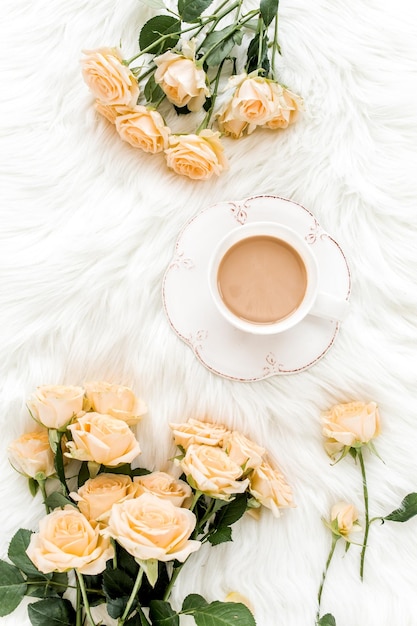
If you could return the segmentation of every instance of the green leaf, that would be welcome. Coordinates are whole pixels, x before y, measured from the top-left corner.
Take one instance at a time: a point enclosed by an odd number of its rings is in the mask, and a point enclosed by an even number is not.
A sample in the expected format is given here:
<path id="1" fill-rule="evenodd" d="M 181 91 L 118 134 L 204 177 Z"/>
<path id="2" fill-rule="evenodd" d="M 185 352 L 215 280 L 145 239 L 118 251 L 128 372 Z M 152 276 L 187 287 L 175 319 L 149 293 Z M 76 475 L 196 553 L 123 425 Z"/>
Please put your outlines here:
<path id="1" fill-rule="evenodd" d="M 46 498 L 45 503 L 51 509 L 62 508 L 69 504 L 76 507 L 75 503 L 69 498 L 65 496 L 59 492 L 53 492 Z"/>
<path id="2" fill-rule="evenodd" d="M 25 580 L 18 568 L 0 559 L 0 616 L 2 617 L 13 612 L 20 603 L 26 593 L 27 587 Z"/>
<path id="3" fill-rule="evenodd" d="M 144 90 L 144 95 L 148 103 L 155 103 L 159 101 L 162 97 L 164 93 L 160 86 L 155 82 L 154 74 L 151 75 L 145 85 Z M 147 470 L 142 470 L 142 475 L 147 472 Z M 138 475 L 137 473 L 133 475 Z"/>
<path id="4" fill-rule="evenodd" d="M 329 613 L 325 615 L 318 621 L 318 626 L 336 626 L 336 622 L 334 616 Z"/>
<path id="5" fill-rule="evenodd" d="M 139 35 L 139 46 L 142 51 L 149 48 L 148 52 L 152 54 L 160 54 L 176 46 L 180 36 L 181 26 L 181 22 L 175 17 L 167 15 L 158 15 L 147 21 L 142 28 Z M 161 37 L 168 36 L 160 42 Z"/>
<path id="6" fill-rule="evenodd" d="M 60 598 L 50 598 L 30 604 L 28 607 L 28 613 L 32 626 L 74 626 L 76 619 L 76 614 L 70 602 Z"/>
<path id="7" fill-rule="evenodd" d="M 39 484 L 33 477 L 29 477 L 28 480 L 28 484 L 29 490 L 32 496 L 34 497 L 37 493 L 39 488 Z"/>
<path id="8" fill-rule="evenodd" d="M 60 597 L 58 588 L 52 587 L 49 583 L 50 581 L 43 578 L 36 578 L 32 576 L 30 578 L 31 583 L 27 586 L 26 596 L 39 598 Z M 62 588 L 62 593 L 65 593 L 65 588 Z M 33 585 L 37 581 L 39 582 Z"/>
<path id="9" fill-rule="evenodd" d="M 212 545 L 218 545 L 225 542 L 232 541 L 232 531 L 231 527 L 227 526 L 214 531 L 213 533 L 209 535 L 208 540 Z"/>
<path id="10" fill-rule="evenodd" d="M 416 515 L 417 515 L 417 493 L 414 492 L 409 494 L 403 499 L 399 508 L 393 511 L 388 515 L 382 518 L 383 520 L 399 522 L 405 522 Z"/>
<path id="11" fill-rule="evenodd" d="M 230 526 L 241 518 L 247 509 L 248 494 L 244 493 L 243 494 L 239 494 L 229 503 L 218 511 L 212 526 L 218 530 Z"/>
<path id="12" fill-rule="evenodd" d="M 244 626 L 257 626 L 252 614 L 246 606 L 240 603 L 226 602 L 215 601 L 205 606 L 203 606 L 193 611 L 193 616 L 197 626 L 231 626 L 235 625 Z"/>
<path id="13" fill-rule="evenodd" d="M 220 30 L 214 31 L 207 35 L 201 48 L 204 54 L 211 50 L 205 59 L 205 63 L 209 66 L 213 67 L 218 65 L 227 57 L 228 57 L 235 44 L 240 44 L 242 40 L 242 33 L 235 30 L 235 25 L 230 25 Z"/>
<path id="14" fill-rule="evenodd" d="M 181 17 L 184 22 L 190 23 L 198 19 L 205 10 L 211 5 L 213 0 L 178 0 L 178 11 Z"/>
<path id="15" fill-rule="evenodd" d="M 247 54 L 246 70 L 248 74 L 258 69 L 263 69 L 267 75 L 271 67 L 268 57 L 268 37 L 266 31 L 263 36 L 260 57 L 259 54 L 259 34 L 256 34 L 249 44 Z"/>
<path id="16" fill-rule="evenodd" d="M 29 558 L 26 552 L 28 546 L 32 535 L 32 531 L 25 529 L 19 529 L 15 534 L 9 544 L 8 555 L 9 559 L 21 570 L 26 574 L 30 576 L 40 577 L 45 579 L 52 578 L 52 574 L 42 574 L 35 566 Z"/>
<path id="17" fill-rule="evenodd" d="M 55 460 L 55 466 L 56 472 L 63 488 L 65 493 L 68 494 L 69 492 L 66 482 L 64 462 L 63 454 L 62 450 L 61 441 L 63 434 L 58 432 L 59 439 L 56 445 L 55 457 L 54 462 Z M 48 432 L 51 433 L 51 431 Z"/>
<path id="18" fill-rule="evenodd" d="M 151 624 L 146 617 L 142 610 L 140 606 L 138 606 L 137 609 L 138 612 L 135 615 L 125 622 L 125 626 L 151 626 Z"/>
<path id="19" fill-rule="evenodd" d="M 152 600 L 150 603 L 150 614 L 151 621 L 153 626 L 178 626 L 180 625 L 178 614 L 173 610 L 168 602 L 161 600 Z"/>
<path id="20" fill-rule="evenodd" d="M 79 488 L 84 485 L 86 481 L 90 478 L 88 467 L 88 463 L 84 461 L 84 462 L 81 463 L 81 465 L 80 469 L 78 473 L 78 479 L 77 483 L 78 487 Z"/>
<path id="21" fill-rule="evenodd" d="M 198 594 L 190 594 L 184 599 L 182 607 L 182 612 L 193 612 L 204 607 L 208 606 L 208 603 L 205 598 Z"/>
<path id="22" fill-rule="evenodd" d="M 125 572 L 119 569 L 109 569 L 104 571 L 103 576 L 103 590 L 108 598 L 114 599 L 120 596 L 129 596 L 134 586 L 134 580 Z"/>
<path id="23" fill-rule="evenodd" d="M 261 0 L 260 5 L 260 10 L 263 21 L 266 26 L 270 26 L 269 25 L 277 15 L 278 11 L 279 0 Z"/>

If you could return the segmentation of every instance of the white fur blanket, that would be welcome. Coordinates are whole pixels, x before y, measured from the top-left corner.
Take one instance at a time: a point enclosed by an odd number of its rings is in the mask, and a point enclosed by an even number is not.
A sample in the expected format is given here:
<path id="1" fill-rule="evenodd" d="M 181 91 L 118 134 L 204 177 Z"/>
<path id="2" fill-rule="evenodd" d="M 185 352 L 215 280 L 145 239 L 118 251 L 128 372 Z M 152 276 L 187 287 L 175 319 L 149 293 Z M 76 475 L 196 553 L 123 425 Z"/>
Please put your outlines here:
<path id="1" fill-rule="evenodd" d="M 177 604 L 191 591 L 222 601 L 230 590 L 244 594 L 253 605 L 258 626 L 313 626 L 315 618 L 317 591 L 330 544 L 330 534 L 321 521 L 336 500 L 352 500 L 363 515 L 361 477 L 351 458 L 332 468 L 323 449 L 319 413 L 336 402 L 376 400 L 380 409 L 383 430 L 376 444 L 383 461 L 367 456 L 371 516 L 388 514 L 410 491 L 417 491 L 417 429 L 416 374 L 417 346 L 416 76 L 417 70 L 417 16 L 412 0 L 383 1 L 369 0 L 280 0 L 281 81 L 305 98 L 306 110 L 295 125 L 283 132 L 257 132 L 241 141 L 225 140 L 231 170 L 208 182 L 192 182 L 167 170 L 162 159 L 141 153 L 119 140 L 110 124 L 98 118 L 80 74 L 80 50 L 121 43 L 126 56 L 135 53 L 138 28 L 153 12 L 136 0 L 79 0 L 53 1 L 2 0 L 0 27 L 2 48 L 0 262 L 1 512 L 0 558 L 6 558 L 8 542 L 18 527 L 35 528 L 43 512 L 40 500 L 29 496 L 25 482 L 7 463 L 6 445 L 31 426 L 25 403 L 29 394 L 40 384 L 76 384 L 98 378 L 131 385 L 149 406 L 149 413 L 138 429 L 144 467 L 163 469 L 173 450 L 167 422 L 204 417 L 238 428 L 270 450 L 291 483 L 297 505 L 277 520 L 267 513 L 258 522 L 246 517 L 235 527 L 234 542 L 198 552 L 184 570 L 172 597 Z M 183 223 L 212 202 L 241 199 L 260 193 L 284 196 L 305 205 L 344 249 L 352 272 L 351 310 L 330 352 L 307 372 L 249 383 L 227 380 L 208 371 L 170 328 L 161 304 L 161 283 Z M 372 525 L 363 584 L 358 578 L 359 548 L 353 546 L 344 557 L 340 548 L 332 563 L 323 596 L 323 612 L 333 612 L 339 626 L 417 626 L 417 523 L 415 519 L 405 524 Z M 24 604 L 1 624 L 30 624 Z"/>

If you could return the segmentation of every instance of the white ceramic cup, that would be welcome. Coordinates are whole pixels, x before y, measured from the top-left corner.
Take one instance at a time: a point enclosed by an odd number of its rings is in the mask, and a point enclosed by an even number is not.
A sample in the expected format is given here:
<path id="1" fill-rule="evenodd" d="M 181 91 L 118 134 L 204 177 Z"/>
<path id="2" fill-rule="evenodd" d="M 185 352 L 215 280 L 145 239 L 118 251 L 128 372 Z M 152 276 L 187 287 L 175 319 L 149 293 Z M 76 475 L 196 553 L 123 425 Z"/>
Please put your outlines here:
<path id="1" fill-rule="evenodd" d="M 348 309 L 348 301 L 329 294 L 319 291 L 319 266 L 310 245 L 295 231 L 288 227 L 274 222 L 253 222 L 239 227 L 231 231 L 221 240 L 211 256 L 208 269 L 208 279 L 211 296 L 217 308 L 223 317 L 236 328 L 249 333 L 260 335 L 271 335 L 286 331 L 298 324 L 308 315 L 313 315 L 331 320 L 340 321 L 344 319 Z M 306 291 L 300 304 L 291 314 L 278 321 L 271 323 L 258 323 L 245 320 L 234 314 L 226 305 L 221 296 L 218 286 L 218 272 L 221 261 L 230 248 L 245 239 L 257 236 L 263 236 L 272 237 L 284 242 L 295 250 L 301 258 L 305 266 L 307 281 Z"/>

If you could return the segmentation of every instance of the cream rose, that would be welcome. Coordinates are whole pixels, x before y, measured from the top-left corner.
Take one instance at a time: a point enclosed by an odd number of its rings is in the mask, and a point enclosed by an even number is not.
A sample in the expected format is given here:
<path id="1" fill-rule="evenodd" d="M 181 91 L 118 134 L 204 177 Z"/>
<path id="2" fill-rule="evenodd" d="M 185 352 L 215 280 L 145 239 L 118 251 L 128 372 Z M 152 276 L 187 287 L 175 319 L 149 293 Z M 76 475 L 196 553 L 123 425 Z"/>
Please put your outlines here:
<path id="1" fill-rule="evenodd" d="M 94 411 L 101 414 L 105 414 L 124 421 L 128 424 L 132 425 L 138 423 L 147 411 L 147 407 L 143 401 L 135 396 L 134 392 L 128 387 L 102 381 L 84 383 L 87 400 Z"/>
<path id="2" fill-rule="evenodd" d="M 67 456 L 83 461 L 91 461 L 112 467 L 125 463 L 130 463 L 140 452 L 140 447 L 132 431 L 124 421 L 105 415 L 89 412 L 69 426 L 73 440 L 67 443 L 68 451 Z"/>
<path id="3" fill-rule="evenodd" d="M 354 505 L 346 502 L 337 502 L 332 508 L 330 517 L 332 523 L 335 523 L 336 527 L 336 534 L 340 534 L 341 536 L 346 537 L 353 531 L 357 531 L 361 529 L 357 523 L 358 517 L 358 511 Z"/>
<path id="4" fill-rule="evenodd" d="M 219 129 L 222 133 L 236 139 L 240 138 L 248 127 L 248 121 L 234 118 L 234 110 L 232 105 L 232 101 L 229 101 L 221 108 L 216 117 Z"/>
<path id="5" fill-rule="evenodd" d="M 139 88 L 137 80 L 127 66 L 122 63 L 123 59 L 120 49 L 116 48 L 101 48 L 84 52 L 85 57 L 81 61 L 83 79 L 96 98 L 105 105 L 127 105 L 131 106 L 136 104 L 139 94 Z"/>
<path id="6" fill-rule="evenodd" d="M 101 473 L 95 477 L 88 480 L 76 492 L 69 494 L 75 502 L 76 500 L 79 509 L 88 520 L 104 521 L 107 519 L 113 504 L 129 498 L 133 498 L 137 493 L 137 487 L 129 476 L 121 474 Z"/>
<path id="7" fill-rule="evenodd" d="M 241 466 L 244 472 L 254 469 L 262 464 L 264 456 L 266 452 L 265 449 L 255 443 L 242 434 L 237 431 L 233 431 L 227 439 L 224 445 L 224 449 L 232 460 L 240 466 Z"/>
<path id="8" fill-rule="evenodd" d="M 207 445 L 191 444 L 188 448 L 184 457 L 180 462 L 181 467 L 186 475 L 189 482 L 195 485 L 197 489 L 211 497 L 224 500 L 230 500 L 233 495 L 239 493 L 243 493 L 246 489 L 249 483 L 247 479 L 239 480 L 243 475 L 242 469 L 237 463 L 232 460 L 224 450 L 216 446 Z"/>
<path id="9" fill-rule="evenodd" d="M 56 386 L 44 386 L 38 387 L 33 395 L 28 402 L 29 409 L 34 419 L 50 429 L 60 429 L 65 427 L 69 421 L 83 409 L 84 389 L 78 386 L 74 386 L 54 385 Z"/>
<path id="10" fill-rule="evenodd" d="M 133 477 L 133 481 L 137 488 L 137 494 L 147 493 L 151 493 L 165 500 L 169 500 L 176 506 L 181 507 L 184 503 L 184 501 L 192 496 L 192 491 L 190 487 L 186 482 L 176 479 L 168 473 L 162 472 L 153 472 L 146 475 Z"/>
<path id="11" fill-rule="evenodd" d="M 248 123 L 248 132 L 250 133 L 255 127 L 266 123 L 275 117 L 280 111 L 280 103 L 276 89 L 277 83 L 265 78 L 257 76 L 252 78 L 248 76 L 242 79 L 239 77 L 235 77 L 237 82 L 241 81 L 238 85 L 232 99 L 230 106 L 229 116 L 235 120 L 240 120 Z"/>
<path id="12" fill-rule="evenodd" d="M 109 105 L 105 104 L 98 100 L 97 99 L 94 106 L 97 112 L 104 117 L 113 124 L 115 124 L 116 118 L 121 115 L 125 115 L 133 112 L 136 107 L 131 107 L 124 105 Z"/>
<path id="13" fill-rule="evenodd" d="M 190 418 L 187 422 L 175 424 L 171 422 L 170 427 L 173 432 L 175 444 L 185 449 L 192 444 L 221 445 L 226 438 L 230 436 L 230 431 L 223 426 Z"/>
<path id="14" fill-rule="evenodd" d="M 339 404 L 334 406 L 329 410 L 322 413 L 321 417 L 323 428 L 323 434 L 326 440 L 324 445 L 327 452 L 331 457 L 341 452 L 346 447 L 358 447 L 369 442 L 374 438 L 380 434 L 380 419 L 376 402 L 363 403 L 365 402 L 348 402 L 350 403 Z"/>
<path id="15" fill-rule="evenodd" d="M 257 467 L 250 476 L 250 481 L 249 490 L 256 500 L 266 507 L 270 509 L 275 517 L 280 517 L 280 509 L 295 506 L 293 502 L 292 490 L 279 470 L 271 466 L 268 461 L 264 461 L 261 466 Z"/>
<path id="16" fill-rule="evenodd" d="M 19 472 L 29 477 L 35 478 L 36 475 L 43 474 L 45 478 L 55 473 L 54 458 L 49 442 L 48 431 L 37 431 L 24 434 L 9 445 L 8 450 L 9 459 L 13 467 Z"/>
<path id="17" fill-rule="evenodd" d="M 162 151 L 168 147 L 168 140 L 170 133 L 170 129 L 166 126 L 160 113 L 144 106 L 137 106 L 135 111 L 117 117 L 115 122 L 116 128 L 121 138 L 135 148 L 139 148 L 146 152 L 154 154 Z"/>
<path id="18" fill-rule="evenodd" d="M 224 170 L 228 168 L 228 163 L 224 153 L 224 149 L 219 139 L 220 134 L 207 129 L 200 131 L 199 135 L 194 134 L 178 135 L 171 135 L 169 141 L 169 147 L 165 151 L 167 163 L 168 167 L 174 170 L 178 174 L 187 176 L 196 180 L 205 180 L 210 178 L 214 174 L 218 175 Z"/>
<path id="19" fill-rule="evenodd" d="M 174 506 L 170 501 L 164 500 L 150 493 L 144 493 L 137 498 L 113 505 L 108 526 L 101 532 L 107 536 L 113 538 L 134 557 L 141 560 L 156 559 L 160 561 L 166 561 L 177 560 L 183 563 L 189 555 L 199 549 L 201 542 L 189 539 L 195 527 L 196 521 L 195 515 L 187 509 Z"/>
<path id="20" fill-rule="evenodd" d="M 276 93 L 276 97 L 279 104 L 279 109 L 276 115 L 265 124 L 265 126 L 271 129 L 287 128 L 288 126 L 296 121 L 299 112 L 303 107 L 303 101 L 298 95 L 290 91 L 276 82 L 273 86 L 273 88 Z"/>
<path id="21" fill-rule="evenodd" d="M 57 572 L 65 572 L 73 568 L 84 574 L 99 574 L 105 569 L 106 561 L 113 557 L 114 551 L 108 538 L 99 534 L 99 529 L 89 522 L 82 513 L 71 505 L 62 510 L 57 509 L 42 519 L 39 525 L 39 532 L 32 535 L 27 551 L 28 556 L 39 570 L 44 573 Z"/>
<path id="22" fill-rule="evenodd" d="M 203 69 L 196 66 L 194 59 L 186 58 L 185 56 L 168 51 L 163 54 L 153 59 L 157 67 L 154 75 L 155 81 L 162 89 L 170 102 L 179 107 L 187 106 L 190 111 L 199 111 L 203 105 L 206 98 L 210 93 L 207 84 L 206 74 Z"/>

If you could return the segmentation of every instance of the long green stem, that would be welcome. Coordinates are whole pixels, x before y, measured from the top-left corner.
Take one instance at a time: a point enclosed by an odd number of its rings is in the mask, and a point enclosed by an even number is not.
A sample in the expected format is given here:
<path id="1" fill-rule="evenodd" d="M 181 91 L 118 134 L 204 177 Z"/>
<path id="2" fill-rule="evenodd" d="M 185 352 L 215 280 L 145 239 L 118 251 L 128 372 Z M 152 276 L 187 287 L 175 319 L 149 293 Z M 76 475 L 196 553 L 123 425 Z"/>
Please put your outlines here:
<path id="1" fill-rule="evenodd" d="M 50 508 L 46 502 L 47 497 L 46 488 L 46 479 L 40 479 L 38 480 L 37 480 L 42 496 L 46 512 L 46 514 L 50 514 Z"/>
<path id="2" fill-rule="evenodd" d="M 122 616 L 118 621 L 118 626 L 123 626 L 129 614 L 134 601 L 136 597 L 142 582 L 143 574 L 144 571 L 142 567 L 140 567 L 137 575 L 135 583 L 128 601 L 124 612 Z"/>
<path id="3" fill-rule="evenodd" d="M 78 578 L 76 580 L 76 626 L 82 626 L 82 619 L 83 615 L 82 615 L 81 594 L 81 590 Z"/>
<path id="4" fill-rule="evenodd" d="M 26 585 L 33 585 L 38 586 L 43 584 L 47 587 L 52 586 L 67 589 L 77 589 L 77 586 L 60 583 L 46 579 L 44 581 L 39 579 L 35 580 L 30 580 L 28 578 L 25 582 Z M 86 587 L 86 592 L 92 593 L 103 596 L 105 595 L 104 592 L 98 589 L 92 589 Z"/>
<path id="5" fill-rule="evenodd" d="M 363 544 L 361 553 L 360 566 L 360 577 L 363 581 L 364 567 L 365 555 L 367 547 L 367 543 L 369 531 L 370 524 L 369 519 L 369 513 L 368 492 L 366 475 L 362 449 L 357 450 L 357 457 L 358 455 L 361 470 L 363 490 L 364 503 L 365 513 L 365 526 Z"/>
<path id="6" fill-rule="evenodd" d="M 335 549 L 337 542 L 340 537 L 333 534 L 332 537 L 332 543 L 323 573 L 318 593 L 318 605 L 316 617 L 316 621 L 318 622 L 320 618 L 320 610 L 322 594 L 327 572 L 329 568 Z"/>
<path id="7" fill-rule="evenodd" d="M 280 54 L 282 53 L 281 52 L 278 40 L 278 22 L 279 18 L 277 13 L 275 18 L 274 25 L 274 35 L 272 52 L 271 59 L 271 65 L 273 78 L 276 79 L 276 75 L 275 62 L 276 50 Z"/>
<path id="8" fill-rule="evenodd" d="M 80 588 L 83 601 L 84 608 L 89 622 L 90 622 L 90 626 L 96 626 L 96 625 L 91 614 L 91 611 L 87 595 L 87 593 L 84 581 L 83 576 L 76 568 L 75 570 Z"/>
<path id="9" fill-rule="evenodd" d="M 220 64 L 217 72 L 213 92 L 211 97 L 212 99 L 210 107 L 207 112 L 203 120 L 197 129 L 195 134 L 198 134 L 202 129 L 207 128 L 214 110 L 214 108 L 217 96 L 219 82 L 223 65 L 225 60 L 223 60 Z"/>
<path id="10" fill-rule="evenodd" d="M 184 562 L 174 569 L 172 576 L 166 588 L 164 593 L 163 598 L 164 601 L 168 600 L 171 594 L 172 590 L 172 589 L 179 574 L 181 570 L 185 563 L 186 562 Z"/>

